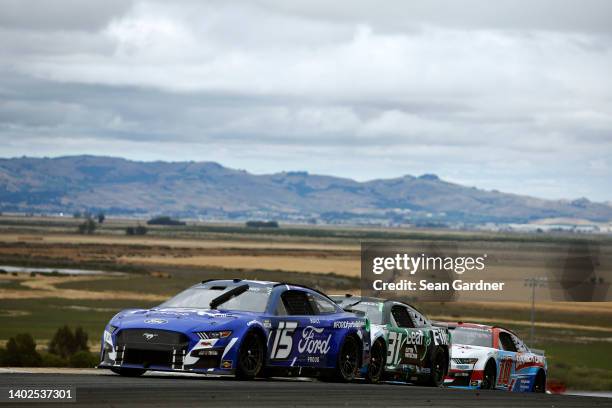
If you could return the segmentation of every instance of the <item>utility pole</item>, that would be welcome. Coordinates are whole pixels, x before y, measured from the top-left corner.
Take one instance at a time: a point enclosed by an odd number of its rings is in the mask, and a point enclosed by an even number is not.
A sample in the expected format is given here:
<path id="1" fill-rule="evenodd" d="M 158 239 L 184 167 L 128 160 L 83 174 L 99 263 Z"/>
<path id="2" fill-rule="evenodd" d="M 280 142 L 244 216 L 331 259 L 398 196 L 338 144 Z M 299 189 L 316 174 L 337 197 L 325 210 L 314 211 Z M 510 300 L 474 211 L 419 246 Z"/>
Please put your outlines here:
<path id="1" fill-rule="evenodd" d="M 531 288 L 531 315 L 530 338 L 530 346 L 533 346 L 535 339 L 535 301 L 536 287 L 543 287 L 547 286 L 548 281 L 548 277 L 533 277 L 525 279 L 524 286 Z"/>

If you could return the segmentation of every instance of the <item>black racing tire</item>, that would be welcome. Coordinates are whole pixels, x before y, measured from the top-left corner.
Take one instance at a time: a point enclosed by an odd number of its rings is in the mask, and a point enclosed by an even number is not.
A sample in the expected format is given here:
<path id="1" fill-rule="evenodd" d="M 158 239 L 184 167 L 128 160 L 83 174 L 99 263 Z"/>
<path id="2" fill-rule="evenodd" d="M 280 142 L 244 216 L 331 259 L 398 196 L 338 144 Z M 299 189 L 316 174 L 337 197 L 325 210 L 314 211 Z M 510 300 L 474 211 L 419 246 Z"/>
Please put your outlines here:
<path id="1" fill-rule="evenodd" d="M 327 370 L 322 373 L 319 378 L 323 381 L 340 382 L 350 382 L 355 378 L 359 365 L 360 355 L 362 351 L 360 343 L 351 335 L 345 337 L 337 357 L 336 367 L 332 370 Z"/>
<path id="2" fill-rule="evenodd" d="M 143 375 L 147 370 L 143 369 L 131 368 L 127 368 L 113 367 L 109 369 L 114 373 L 126 377 L 138 377 Z"/>
<path id="3" fill-rule="evenodd" d="M 366 381 L 370 383 L 376 383 L 380 382 L 383 377 L 385 364 L 386 364 L 386 353 L 387 353 L 384 341 L 378 339 L 373 345 L 371 349 L 370 356 L 370 363 L 368 367 Z"/>
<path id="4" fill-rule="evenodd" d="M 432 356 L 430 374 L 427 385 L 434 387 L 442 387 L 444 384 L 444 380 L 448 372 L 448 357 L 443 348 L 437 348 Z"/>
<path id="5" fill-rule="evenodd" d="M 545 393 L 546 391 L 546 375 L 544 371 L 545 370 L 539 370 L 536 376 L 532 391 L 535 393 Z"/>
<path id="6" fill-rule="evenodd" d="M 493 360 L 489 360 L 486 365 L 484 371 L 483 375 L 483 379 L 480 388 L 483 389 L 495 389 L 496 380 L 496 376 L 497 370 L 495 362 Z"/>
<path id="7" fill-rule="evenodd" d="M 244 337 L 238 352 L 236 372 L 236 377 L 239 379 L 249 380 L 254 378 L 260 374 L 264 366 L 265 352 L 265 347 L 261 336 L 256 333 L 251 331 Z"/>

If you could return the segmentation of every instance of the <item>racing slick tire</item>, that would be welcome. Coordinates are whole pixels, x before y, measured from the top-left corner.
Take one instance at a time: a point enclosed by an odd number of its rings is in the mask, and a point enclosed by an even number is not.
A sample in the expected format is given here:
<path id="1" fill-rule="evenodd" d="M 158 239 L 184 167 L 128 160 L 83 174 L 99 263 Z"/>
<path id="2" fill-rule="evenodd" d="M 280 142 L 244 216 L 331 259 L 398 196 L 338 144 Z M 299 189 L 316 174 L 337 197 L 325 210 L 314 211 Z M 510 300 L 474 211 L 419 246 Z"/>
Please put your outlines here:
<path id="1" fill-rule="evenodd" d="M 340 349 L 337 360 L 336 367 L 332 370 L 321 373 L 320 378 L 323 381 L 344 382 L 348 382 L 354 379 L 359 366 L 359 362 L 361 351 L 361 347 L 359 342 L 353 336 L 349 335 L 344 340 Z"/>
<path id="2" fill-rule="evenodd" d="M 370 361 L 366 378 L 366 381 L 370 383 L 376 383 L 380 382 L 383 376 L 387 352 L 383 341 L 380 340 L 375 342 L 371 349 L 370 356 Z"/>
<path id="3" fill-rule="evenodd" d="M 265 352 L 264 343 L 260 335 L 255 332 L 251 331 L 244 337 L 238 352 L 238 358 L 236 370 L 236 377 L 239 379 L 249 380 L 254 378 L 261 373 L 264 364 Z"/>
<path id="4" fill-rule="evenodd" d="M 545 370 L 539 370 L 536 376 L 532 391 L 535 393 L 545 393 L 546 391 L 546 375 L 544 371 Z"/>
<path id="5" fill-rule="evenodd" d="M 496 382 L 496 373 L 497 371 L 495 363 L 493 360 L 489 360 L 486 365 L 484 370 L 482 383 L 480 389 L 494 389 Z"/>
<path id="6" fill-rule="evenodd" d="M 137 377 L 143 375 L 147 370 L 143 369 L 131 368 L 125 368 L 113 367 L 109 369 L 114 373 L 127 377 Z"/>
<path id="7" fill-rule="evenodd" d="M 448 359 L 446 354 L 444 350 L 438 347 L 434 352 L 433 358 L 432 359 L 430 375 L 427 382 L 427 385 L 433 387 L 442 387 L 446 376 L 448 371 Z"/>

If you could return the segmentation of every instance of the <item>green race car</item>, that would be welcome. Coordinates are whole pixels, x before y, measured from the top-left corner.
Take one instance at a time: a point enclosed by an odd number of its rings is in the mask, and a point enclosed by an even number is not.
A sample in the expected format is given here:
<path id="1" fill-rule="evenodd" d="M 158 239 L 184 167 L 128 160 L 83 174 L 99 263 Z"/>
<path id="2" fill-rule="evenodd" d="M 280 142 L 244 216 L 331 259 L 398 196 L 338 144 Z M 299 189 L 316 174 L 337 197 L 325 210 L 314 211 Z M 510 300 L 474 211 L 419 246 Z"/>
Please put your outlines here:
<path id="1" fill-rule="evenodd" d="M 371 382 L 376 382 L 387 380 L 410 382 L 438 387 L 443 385 L 449 366 L 450 335 L 447 329 L 433 326 L 425 316 L 413 307 L 401 302 L 370 297 L 345 295 L 332 297 L 342 308 L 360 315 L 365 315 L 370 321 L 371 346 L 370 363 L 362 374 Z"/>

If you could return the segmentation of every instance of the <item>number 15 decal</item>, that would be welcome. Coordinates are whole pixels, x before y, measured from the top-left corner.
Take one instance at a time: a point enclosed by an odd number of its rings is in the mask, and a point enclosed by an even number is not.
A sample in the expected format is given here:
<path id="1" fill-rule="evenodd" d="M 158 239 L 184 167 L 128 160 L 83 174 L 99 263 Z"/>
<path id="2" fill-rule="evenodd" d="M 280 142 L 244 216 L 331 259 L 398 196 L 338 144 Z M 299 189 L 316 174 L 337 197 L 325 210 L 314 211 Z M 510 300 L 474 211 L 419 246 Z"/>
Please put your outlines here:
<path id="1" fill-rule="evenodd" d="M 283 322 L 281 321 L 275 331 L 273 343 L 270 358 L 273 359 L 287 359 L 291 353 L 293 342 L 292 336 L 298 326 L 298 322 Z"/>

